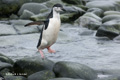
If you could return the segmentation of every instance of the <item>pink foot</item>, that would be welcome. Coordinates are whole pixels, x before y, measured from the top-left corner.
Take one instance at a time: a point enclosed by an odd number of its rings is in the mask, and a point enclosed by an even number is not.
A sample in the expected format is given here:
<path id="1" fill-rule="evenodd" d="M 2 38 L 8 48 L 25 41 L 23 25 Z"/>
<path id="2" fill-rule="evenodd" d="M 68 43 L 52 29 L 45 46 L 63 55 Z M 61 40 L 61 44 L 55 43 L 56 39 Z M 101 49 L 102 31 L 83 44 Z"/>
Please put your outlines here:
<path id="1" fill-rule="evenodd" d="M 40 54 L 41 54 L 41 58 L 44 59 L 44 55 L 42 50 L 39 50 Z"/>
<path id="2" fill-rule="evenodd" d="M 55 50 L 53 50 L 49 47 L 47 48 L 49 53 L 55 53 Z"/>

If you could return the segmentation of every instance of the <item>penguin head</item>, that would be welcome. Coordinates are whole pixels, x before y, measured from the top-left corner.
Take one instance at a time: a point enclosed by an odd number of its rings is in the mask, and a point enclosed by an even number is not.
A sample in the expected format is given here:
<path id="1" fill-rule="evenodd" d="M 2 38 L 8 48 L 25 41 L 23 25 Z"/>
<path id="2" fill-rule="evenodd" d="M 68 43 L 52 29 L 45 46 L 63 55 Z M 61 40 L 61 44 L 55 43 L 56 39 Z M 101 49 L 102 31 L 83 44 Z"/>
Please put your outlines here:
<path id="1" fill-rule="evenodd" d="M 53 10 L 57 12 L 66 11 L 61 4 L 56 4 L 53 6 Z"/>

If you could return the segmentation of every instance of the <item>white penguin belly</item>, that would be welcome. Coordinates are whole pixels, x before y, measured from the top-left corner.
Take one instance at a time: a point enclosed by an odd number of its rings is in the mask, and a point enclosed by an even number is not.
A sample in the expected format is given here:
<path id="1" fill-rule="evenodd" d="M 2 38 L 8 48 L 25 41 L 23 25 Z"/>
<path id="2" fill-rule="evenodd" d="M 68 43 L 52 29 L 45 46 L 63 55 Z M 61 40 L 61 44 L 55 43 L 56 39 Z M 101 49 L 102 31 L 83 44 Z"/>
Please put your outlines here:
<path id="1" fill-rule="evenodd" d="M 56 41 L 58 36 L 59 28 L 60 30 L 61 21 L 60 20 L 56 18 L 52 18 L 52 20 L 51 18 L 48 26 L 47 29 L 43 31 L 43 35 L 42 40 L 47 42 L 47 44 L 42 46 L 47 47 L 53 45 Z"/>

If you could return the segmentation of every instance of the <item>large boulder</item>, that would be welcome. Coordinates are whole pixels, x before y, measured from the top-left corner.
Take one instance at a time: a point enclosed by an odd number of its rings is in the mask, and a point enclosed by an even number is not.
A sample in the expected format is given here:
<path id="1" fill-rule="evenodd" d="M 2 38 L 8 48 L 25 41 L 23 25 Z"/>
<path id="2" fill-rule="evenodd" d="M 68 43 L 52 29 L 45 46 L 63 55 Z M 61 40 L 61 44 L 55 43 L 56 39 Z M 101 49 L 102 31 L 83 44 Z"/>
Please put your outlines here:
<path id="1" fill-rule="evenodd" d="M 86 6 L 89 8 L 99 8 L 103 10 L 103 11 L 107 11 L 111 10 L 116 11 L 120 11 L 120 7 L 119 3 L 116 3 L 118 2 L 111 0 L 109 1 L 105 0 L 107 1 L 104 0 L 102 1 L 92 1 L 87 3 Z"/>
<path id="2" fill-rule="evenodd" d="M 5 80 L 27 80 L 25 77 L 21 76 L 15 76 L 7 75 L 9 76 L 5 76 Z"/>
<path id="3" fill-rule="evenodd" d="M 52 70 L 53 68 L 54 62 L 52 62 L 52 61 L 45 58 L 44 60 L 39 56 L 34 57 L 24 58 L 16 61 L 14 65 L 14 69 L 15 73 L 27 73 L 27 77 L 28 76 L 36 72 L 44 70 Z"/>
<path id="4" fill-rule="evenodd" d="M 66 8 L 65 6 L 66 12 L 65 13 L 61 15 L 61 18 L 62 22 L 73 22 L 85 13 L 86 12 L 82 9 L 78 7 L 74 6 L 67 6 Z"/>
<path id="5" fill-rule="evenodd" d="M 14 63 L 14 61 L 8 57 L 2 54 L 0 54 L 0 61 L 2 62 L 9 63 L 13 65 Z"/>
<path id="6" fill-rule="evenodd" d="M 101 37 L 107 37 L 111 39 L 112 39 L 119 35 L 120 31 L 120 20 L 113 20 L 106 22 L 102 25 L 101 26 L 98 30 L 96 34 L 96 36 Z"/>
<path id="7" fill-rule="evenodd" d="M 97 78 L 97 74 L 96 71 L 85 65 L 73 62 L 61 61 L 59 62 L 57 62 L 54 66 L 53 70 L 55 73 L 57 77 L 65 77 L 79 79 L 93 80 Z"/>
<path id="8" fill-rule="evenodd" d="M 12 65 L 8 63 L 0 62 L 0 74 L 4 76 L 4 74 L 5 76 L 7 72 L 8 73 L 12 71 L 13 69 L 13 65 Z"/>
<path id="9" fill-rule="evenodd" d="M 0 0 L 0 17 L 6 16 L 4 17 L 8 16 L 7 17 L 12 14 L 15 13 L 17 13 L 19 9 L 21 6 L 22 5 L 25 3 L 32 2 L 38 2 L 39 3 L 44 2 L 49 0 L 31 0 L 33 1 L 29 0 Z"/>
<path id="10" fill-rule="evenodd" d="M 66 78 L 55 78 L 53 79 L 49 79 L 52 80 L 84 80 L 82 79 L 78 79 Z"/>
<path id="11" fill-rule="evenodd" d="M 120 19 L 120 15 L 116 14 L 118 15 L 114 14 L 110 14 L 112 15 L 107 15 L 103 17 L 102 21 L 103 23 L 113 20 L 119 20 Z"/>
<path id="12" fill-rule="evenodd" d="M 102 23 L 102 19 L 96 15 L 91 12 L 89 12 L 87 13 L 82 16 L 77 20 L 76 21 L 80 26 L 85 27 L 89 29 L 95 30 L 99 28 Z"/>
<path id="13" fill-rule="evenodd" d="M 18 13 L 18 15 L 23 15 L 21 14 L 25 11 L 23 10 L 27 10 L 34 13 L 35 14 L 39 14 L 42 9 L 46 9 L 48 8 L 44 5 L 39 3 L 26 3 L 24 4 L 23 4 Z"/>
<path id="14" fill-rule="evenodd" d="M 56 77 L 55 76 L 55 75 L 53 71 L 45 70 L 43 71 L 37 72 L 29 76 L 28 75 L 28 80 L 48 80 Z"/>
<path id="15" fill-rule="evenodd" d="M 120 12 L 118 11 L 106 11 L 105 13 L 104 11 L 104 16 L 111 15 L 120 15 Z"/>
<path id="16" fill-rule="evenodd" d="M 83 0 L 61 0 L 64 2 L 69 4 L 80 5 L 85 5 L 85 1 Z"/>
<path id="17" fill-rule="evenodd" d="M 98 8 L 91 8 L 87 10 L 87 12 L 91 12 L 95 14 L 100 17 L 103 16 L 103 12 L 104 12 L 102 9 Z"/>

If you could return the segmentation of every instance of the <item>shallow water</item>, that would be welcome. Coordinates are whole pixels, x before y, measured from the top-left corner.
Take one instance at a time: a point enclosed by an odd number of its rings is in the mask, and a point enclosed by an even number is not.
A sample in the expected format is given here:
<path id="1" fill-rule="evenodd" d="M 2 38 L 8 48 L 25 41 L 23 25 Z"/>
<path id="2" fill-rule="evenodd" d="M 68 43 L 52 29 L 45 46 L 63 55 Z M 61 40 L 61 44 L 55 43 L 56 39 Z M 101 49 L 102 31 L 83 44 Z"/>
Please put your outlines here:
<path id="1" fill-rule="evenodd" d="M 91 31 L 83 28 L 77 27 L 71 28 L 73 27 L 68 27 L 70 28 L 62 28 L 62 32 L 61 30 L 60 33 L 59 37 L 57 41 L 52 47 L 52 49 L 56 50 L 56 53 L 51 54 L 47 52 L 46 48 L 44 51 L 45 56 L 50 59 L 56 62 L 59 61 L 66 61 L 79 62 L 79 63 L 87 65 L 95 69 L 120 69 L 120 48 L 120 42 L 107 39 L 108 38 L 99 38 L 95 37 L 95 31 Z M 40 55 L 37 51 L 36 47 L 39 36 L 38 32 L 33 34 L 20 35 L 4 36 L 0 37 L 0 52 L 8 56 L 14 60 L 29 56 L 36 56 L 36 55 L 40 56 Z"/>

